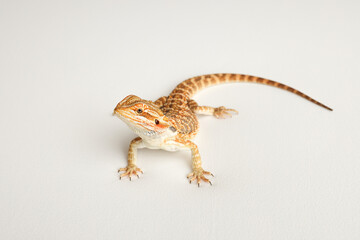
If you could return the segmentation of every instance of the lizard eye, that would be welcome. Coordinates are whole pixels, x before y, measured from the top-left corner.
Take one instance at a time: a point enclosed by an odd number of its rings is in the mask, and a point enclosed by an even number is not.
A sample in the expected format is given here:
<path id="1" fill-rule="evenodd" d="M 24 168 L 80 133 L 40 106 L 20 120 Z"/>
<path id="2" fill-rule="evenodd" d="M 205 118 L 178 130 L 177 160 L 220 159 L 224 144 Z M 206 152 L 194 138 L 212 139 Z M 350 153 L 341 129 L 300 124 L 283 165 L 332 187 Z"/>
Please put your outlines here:
<path id="1" fill-rule="evenodd" d="M 155 124 L 158 125 L 160 123 L 158 119 L 155 119 Z"/>
<path id="2" fill-rule="evenodd" d="M 139 108 L 138 110 L 137 108 L 137 113 L 139 113 L 139 114 L 143 112 L 143 110 Z"/>

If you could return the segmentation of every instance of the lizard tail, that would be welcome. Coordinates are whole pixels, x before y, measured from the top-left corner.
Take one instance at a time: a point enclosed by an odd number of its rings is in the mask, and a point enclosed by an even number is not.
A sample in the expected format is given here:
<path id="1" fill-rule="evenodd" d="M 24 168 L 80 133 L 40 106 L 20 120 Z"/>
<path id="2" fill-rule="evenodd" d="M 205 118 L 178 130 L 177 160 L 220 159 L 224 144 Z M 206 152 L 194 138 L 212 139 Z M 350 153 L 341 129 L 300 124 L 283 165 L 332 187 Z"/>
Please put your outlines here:
<path id="1" fill-rule="evenodd" d="M 305 94 L 291 87 L 281 83 L 271 80 L 259 77 L 249 75 L 239 74 L 210 74 L 206 75 L 203 75 L 191 78 L 186 80 L 182 82 L 173 90 L 169 96 L 170 97 L 181 94 L 183 96 L 190 98 L 196 93 L 204 88 L 224 83 L 245 82 L 251 82 L 258 83 L 275 87 L 288 91 L 297 95 L 307 100 L 328 110 L 332 111 L 331 108 L 319 102 Z"/>

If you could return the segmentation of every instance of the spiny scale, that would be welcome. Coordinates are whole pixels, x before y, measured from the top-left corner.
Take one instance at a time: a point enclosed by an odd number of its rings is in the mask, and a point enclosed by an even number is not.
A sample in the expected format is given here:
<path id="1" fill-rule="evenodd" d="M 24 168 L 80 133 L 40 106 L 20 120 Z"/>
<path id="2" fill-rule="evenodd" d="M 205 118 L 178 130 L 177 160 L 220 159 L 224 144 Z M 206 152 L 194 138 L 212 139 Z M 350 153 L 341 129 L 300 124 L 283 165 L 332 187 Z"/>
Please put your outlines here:
<path id="1" fill-rule="evenodd" d="M 224 118 L 232 115 L 230 113 L 237 113 L 236 110 L 219 107 L 199 106 L 191 97 L 197 92 L 204 88 L 224 83 L 243 82 L 251 82 L 258 83 L 275 87 L 291 92 L 329 110 L 333 110 L 305 94 L 287 85 L 267 79 L 262 78 L 249 75 L 237 74 L 209 74 L 191 78 L 182 82 L 167 96 L 162 97 L 154 102 L 145 100 L 133 95 L 129 95 L 120 102 L 114 110 L 114 114 L 124 121 L 139 137 L 135 138 L 130 144 L 128 155 L 128 164 L 126 168 L 120 168 L 120 172 L 125 171 L 119 177 L 129 176 L 130 180 L 132 175 L 136 176 L 142 172 L 136 165 L 136 155 L 137 149 L 145 147 L 153 149 L 162 149 L 170 151 L 186 149 L 191 150 L 193 172 L 188 175 L 189 182 L 196 181 L 198 185 L 202 181 L 212 184 L 205 176 L 213 174 L 203 170 L 201 164 L 201 157 L 197 145 L 190 140 L 198 133 L 199 123 L 196 114 L 202 114 L 211 115 L 217 118 Z"/>

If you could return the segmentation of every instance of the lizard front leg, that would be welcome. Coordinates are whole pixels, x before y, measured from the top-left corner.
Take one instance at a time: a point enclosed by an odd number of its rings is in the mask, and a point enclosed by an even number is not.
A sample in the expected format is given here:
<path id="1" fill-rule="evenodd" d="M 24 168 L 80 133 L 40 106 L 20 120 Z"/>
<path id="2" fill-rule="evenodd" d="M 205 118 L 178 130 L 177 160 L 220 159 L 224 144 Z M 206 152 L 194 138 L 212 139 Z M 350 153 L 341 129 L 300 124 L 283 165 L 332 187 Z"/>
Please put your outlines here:
<path id="1" fill-rule="evenodd" d="M 183 147 L 188 148 L 191 150 L 192 164 L 193 172 L 187 175 L 187 179 L 188 177 L 190 184 L 194 181 L 196 181 L 198 185 L 199 186 L 200 186 L 200 182 L 203 181 L 208 183 L 212 185 L 211 181 L 204 176 L 207 175 L 212 175 L 213 177 L 213 174 L 207 171 L 203 170 L 203 169 L 201 165 L 201 159 L 197 145 L 192 142 L 193 141 L 188 140 L 182 141 L 184 140 L 177 140 L 177 142 L 181 144 Z"/>
<path id="2" fill-rule="evenodd" d="M 130 144 L 128 154 L 128 162 L 127 167 L 123 168 L 120 168 L 118 171 L 119 173 L 123 171 L 125 172 L 120 175 L 120 179 L 123 177 L 128 176 L 131 182 L 131 176 L 134 175 L 138 177 L 139 178 L 138 172 L 139 172 L 143 173 L 141 169 L 136 166 L 137 150 L 139 148 L 143 148 L 143 141 L 140 137 L 136 137 L 138 138 L 133 139 Z"/>
<path id="3" fill-rule="evenodd" d="M 193 112 L 197 114 L 209 115 L 213 115 L 215 117 L 219 119 L 222 118 L 232 117 L 232 114 L 238 114 L 238 111 L 237 111 L 233 109 L 228 109 L 222 106 L 217 108 L 206 106 L 198 106 L 198 104 L 193 100 L 189 100 L 188 103 L 188 105 Z"/>

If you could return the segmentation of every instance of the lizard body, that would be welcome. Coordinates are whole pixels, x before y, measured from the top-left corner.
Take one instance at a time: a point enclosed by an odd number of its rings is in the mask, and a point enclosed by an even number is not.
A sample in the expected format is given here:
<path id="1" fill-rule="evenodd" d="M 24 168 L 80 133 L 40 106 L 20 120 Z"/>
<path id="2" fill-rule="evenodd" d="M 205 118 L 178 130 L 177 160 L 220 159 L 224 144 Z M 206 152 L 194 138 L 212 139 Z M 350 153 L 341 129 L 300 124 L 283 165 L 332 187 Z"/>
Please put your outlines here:
<path id="1" fill-rule="evenodd" d="M 184 81 L 177 85 L 175 89 L 168 96 L 164 96 L 156 100 L 155 102 L 144 100 L 134 95 L 129 95 L 119 102 L 114 110 L 114 114 L 122 120 L 139 136 L 131 141 L 128 154 L 128 163 L 127 167 L 119 169 L 119 172 L 123 172 L 120 177 L 128 176 L 131 180 L 132 175 L 139 177 L 138 173 L 142 171 L 136 165 L 136 155 L 137 149 L 142 148 L 161 149 L 169 151 L 173 151 L 187 149 L 191 149 L 193 171 L 187 176 L 190 180 L 190 183 L 194 181 L 199 185 L 201 181 L 212 183 L 206 177 L 206 175 L 212 175 L 210 172 L 204 171 L 201 165 L 201 160 L 198 148 L 192 140 L 198 132 L 199 128 L 199 123 L 196 114 L 214 115 L 217 118 L 225 118 L 237 114 L 237 110 L 220 107 L 215 108 L 207 106 L 199 106 L 191 97 L 196 93 L 204 88 L 224 83 L 243 82 L 253 82 L 271 86 L 286 90 L 306 99 L 311 102 L 331 111 L 332 109 L 301 92 L 291 87 L 281 83 L 267 79 L 249 75 L 237 74 L 209 74 L 191 78 Z"/>

